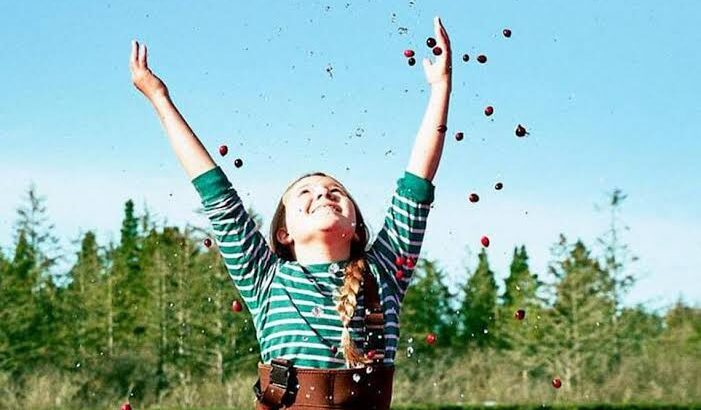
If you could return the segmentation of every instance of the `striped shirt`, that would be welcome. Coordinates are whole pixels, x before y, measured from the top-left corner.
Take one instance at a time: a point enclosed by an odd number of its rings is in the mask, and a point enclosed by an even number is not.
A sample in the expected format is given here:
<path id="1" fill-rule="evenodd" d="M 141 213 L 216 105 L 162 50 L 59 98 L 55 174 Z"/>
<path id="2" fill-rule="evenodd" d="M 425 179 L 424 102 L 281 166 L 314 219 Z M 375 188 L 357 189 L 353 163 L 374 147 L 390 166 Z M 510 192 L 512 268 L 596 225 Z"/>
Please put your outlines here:
<path id="1" fill-rule="evenodd" d="M 347 367 L 339 345 L 343 328 L 340 315 L 335 309 L 337 292 L 343 282 L 344 270 L 348 260 L 302 266 L 297 261 L 285 261 L 273 253 L 242 203 L 241 199 L 221 168 L 217 166 L 191 180 L 202 200 L 206 216 L 211 221 L 215 237 L 228 272 L 252 316 L 263 364 L 279 357 L 291 360 L 296 367 L 334 369 Z M 414 270 L 403 267 L 404 277 L 396 279 L 395 257 L 400 256 L 418 258 L 425 230 L 427 216 L 434 197 L 434 187 L 430 181 L 405 171 L 404 177 L 399 179 L 381 230 L 366 252 L 366 261 L 371 274 L 377 282 L 385 323 L 383 338 L 385 343 L 383 364 L 393 364 L 396 353 L 400 331 L 399 320 L 401 304 Z M 355 313 L 349 325 L 350 336 L 361 351 L 365 337 L 364 314 L 364 295 L 360 290 Z"/>

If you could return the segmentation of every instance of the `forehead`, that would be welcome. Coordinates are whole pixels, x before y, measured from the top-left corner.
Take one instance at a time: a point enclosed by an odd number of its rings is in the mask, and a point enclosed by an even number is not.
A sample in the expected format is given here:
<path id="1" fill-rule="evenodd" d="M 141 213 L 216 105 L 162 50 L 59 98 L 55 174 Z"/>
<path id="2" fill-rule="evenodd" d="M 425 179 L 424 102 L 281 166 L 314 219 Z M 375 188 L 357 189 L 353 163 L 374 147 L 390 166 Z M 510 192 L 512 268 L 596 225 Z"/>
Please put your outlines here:
<path id="1" fill-rule="evenodd" d="M 302 188 L 307 185 L 312 186 L 316 185 L 331 186 L 335 185 L 340 187 L 345 190 L 345 188 L 339 182 L 332 178 L 327 176 L 311 176 L 303 178 L 290 187 L 285 196 L 286 196 Z"/>

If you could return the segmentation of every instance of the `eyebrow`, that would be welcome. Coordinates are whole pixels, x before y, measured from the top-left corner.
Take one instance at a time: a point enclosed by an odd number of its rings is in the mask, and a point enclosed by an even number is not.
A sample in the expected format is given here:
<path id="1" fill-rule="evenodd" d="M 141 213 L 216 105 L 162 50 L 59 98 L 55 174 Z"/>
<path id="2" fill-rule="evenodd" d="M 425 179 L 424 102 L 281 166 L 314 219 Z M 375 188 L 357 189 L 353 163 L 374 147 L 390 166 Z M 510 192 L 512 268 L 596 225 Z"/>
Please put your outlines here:
<path id="1" fill-rule="evenodd" d="M 296 188 L 295 191 L 297 191 L 297 192 L 303 188 L 309 186 L 310 184 L 311 183 L 307 183 L 301 186 Z M 345 191 L 340 185 L 336 183 L 332 183 L 331 186 L 334 186 L 339 188 L 340 189 L 345 193 Z"/>

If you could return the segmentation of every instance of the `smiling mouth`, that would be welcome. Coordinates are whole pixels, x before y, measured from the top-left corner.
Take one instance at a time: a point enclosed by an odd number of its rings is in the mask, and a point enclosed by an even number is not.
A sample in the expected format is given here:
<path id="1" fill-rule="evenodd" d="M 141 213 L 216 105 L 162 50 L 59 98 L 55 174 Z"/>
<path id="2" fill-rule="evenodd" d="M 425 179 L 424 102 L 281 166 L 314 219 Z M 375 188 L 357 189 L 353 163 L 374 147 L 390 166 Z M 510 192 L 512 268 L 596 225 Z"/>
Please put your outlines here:
<path id="1" fill-rule="evenodd" d="M 319 207 L 318 207 L 312 211 L 312 214 L 315 214 L 317 211 L 322 210 L 328 210 L 332 212 L 338 213 L 340 214 L 341 213 L 341 209 L 337 206 L 333 205 L 324 205 Z"/>

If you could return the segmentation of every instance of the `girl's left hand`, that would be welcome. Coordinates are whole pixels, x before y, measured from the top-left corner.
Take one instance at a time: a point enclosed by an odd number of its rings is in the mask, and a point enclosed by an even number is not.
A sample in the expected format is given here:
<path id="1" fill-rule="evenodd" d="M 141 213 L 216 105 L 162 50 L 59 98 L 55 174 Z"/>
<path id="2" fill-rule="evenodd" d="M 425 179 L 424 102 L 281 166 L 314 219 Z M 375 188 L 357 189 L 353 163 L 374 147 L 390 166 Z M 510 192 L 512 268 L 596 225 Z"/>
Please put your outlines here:
<path id="1" fill-rule="evenodd" d="M 434 28 L 436 41 L 437 45 L 442 51 L 440 55 L 436 56 L 436 61 L 432 63 L 428 58 L 423 58 L 423 65 L 427 80 L 432 87 L 441 86 L 446 86 L 450 90 L 452 83 L 452 63 L 450 41 L 447 33 L 440 19 L 437 15 L 434 19 Z"/>

